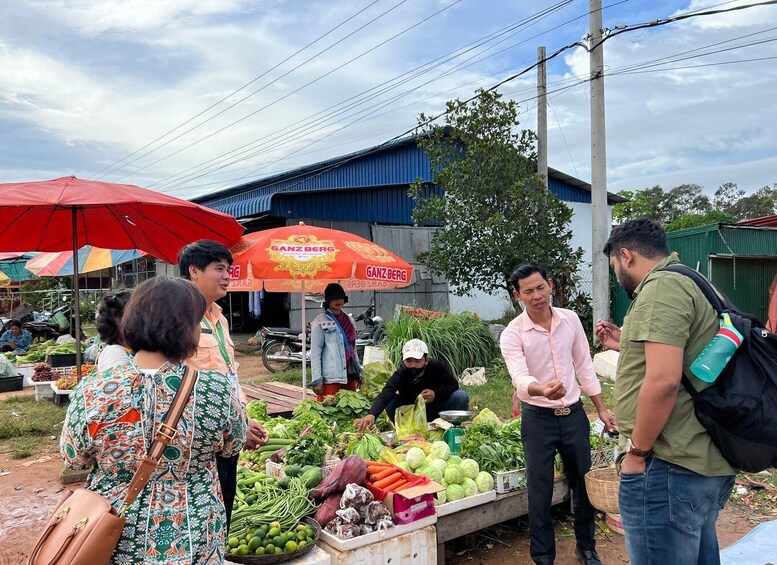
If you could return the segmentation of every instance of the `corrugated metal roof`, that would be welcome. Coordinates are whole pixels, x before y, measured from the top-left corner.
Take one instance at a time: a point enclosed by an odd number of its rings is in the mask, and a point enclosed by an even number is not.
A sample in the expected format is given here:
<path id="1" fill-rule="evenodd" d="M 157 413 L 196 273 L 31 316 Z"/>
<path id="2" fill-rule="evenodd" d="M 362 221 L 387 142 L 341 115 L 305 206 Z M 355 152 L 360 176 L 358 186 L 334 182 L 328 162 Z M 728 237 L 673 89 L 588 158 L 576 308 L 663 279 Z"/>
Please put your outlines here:
<path id="1" fill-rule="evenodd" d="M 330 190 L 361 190 L 412 184 L 418 177 L 431 183 L 432 177 L 428 155 L 418 147 L 415 137 L 407 137 L 398 140 L 247 183 L 209 195 L 197 197 L 193 201 L 240 218 L 269 213 L 274 213 L 274 196 L 283 194 Z M 590 202 L 591 185 L 554 169 L 549 169 L 549 188 L 562 200 L 573 202 Z M 610 193 L 608 199 L 610 204 L 625 201 L 622 197 Z M 379 193 L 372 200 L 384 199 L 387 193 Z M 306 217 L 304 213 L 295 213 L 293 217 Z M 304 200 L 294 200 L 301 205 Z M 290 217 L 286 213 L 281 217 Z"/>
<path id="2" fill-rule="evenodd" d="M 766 216 L 749 220 L 744 220 L 737 223 L 740 225 L 752 226 L 765 227 L 777 227 L 777 215 L 769 215 L 771 216 Z"/>

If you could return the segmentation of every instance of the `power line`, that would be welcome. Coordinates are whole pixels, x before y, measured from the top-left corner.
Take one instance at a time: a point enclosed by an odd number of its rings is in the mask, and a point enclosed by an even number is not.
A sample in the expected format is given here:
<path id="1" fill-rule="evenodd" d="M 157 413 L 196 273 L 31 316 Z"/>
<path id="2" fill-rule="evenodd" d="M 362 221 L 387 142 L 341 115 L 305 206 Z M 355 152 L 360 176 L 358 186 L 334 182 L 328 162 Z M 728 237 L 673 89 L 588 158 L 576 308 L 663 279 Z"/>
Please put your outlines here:
<path id="1" fill-rule="evenodd" d="M 568 4 L 572 0 L 565 0 L 511 25 L 417 67 L 405 73 L 360 93 L 328 108 L 292 124 L 283 130 L 278 131 L 243 145 L 181 172 L 155 182 L 151 186 L 163 184 L 167 181 L 177 178 L 171 186 L 176 187 L 183 183 L 214 172 L 241 161 L 255 157 L 264 151 L 257 151 L 248 155 L 253 150 L 281 139 L 286 138 L 285 144 L 296 142 L 294 138 L 297 132 L 310 133 L 310 127 L 314 125 L 318 127 L 331 120 L 414 79 L 487 43 L 497 37 L 509 33 L 508 37 L 517 33 L 516 28 L 527 28 Z M 450 74 L 465 63 L 496 46 L 492 45 L 480 53 L 474 55 L 443 73 L 393 98 L 391 103 L 418 89 Z M 384 101 L 359 111 L 361 112 L 381 106 L 386 107 Z M 327 114 L 330 110 L 341 107 L 338 111 Z M 279 147 L 274 143 L 272 147 L 273 152 Z M 218 165 L 207 168 L 209 164 Z M 542 32 L 548 32 L 560 26 Z M 164 189 L 170 189 L 170 183 Z M 362 97 L 360 101 L 352 102 Z"/>
<path id="2" fill-rule="evenodd" d="M 121 159 L 102 169 L 93 175 L 97 179 L 102 178 L 98 175 L 125 161 L 196 119 L 209 111 L 239 92 L 243 90 L 293 58 L 332 33 L 370 8 L 381 0 L 373 0 L 372 2 L 343 21 L 272 67 L 237 89 L 231 92 L 213 104 L 192 117 Z M 232 108 L 247 98 L 247 97 L 231 105 L 226 109 Z M 349 37 L 363 28 L 361 28 L 351 34 L 347 35 L 343 40 Z M 213 118 L 215 115 L 204 122 L 198 123 L 198 127 Z M 376 20 L 372 20 L 368 25 Z M 259 91 L 255 91 L 250 96 Z"/>
<path id="3" fill-rule="evenodd" d="M 117 182 L 133 174 L 137 173 L 161 162 L 209 138 L 214 136 L 235 125 L 251 117 L 315 83 L 375 50 L 401 36 L 461 2 L 463 0 L 453 0 L 453 2 L 420 21 L 394 35 L 388 39 L 369 49 L 302 86 L 249 114 L 173 152 L 115 180 Z M 404 2 L 408 0 L 401 0 Z"/>

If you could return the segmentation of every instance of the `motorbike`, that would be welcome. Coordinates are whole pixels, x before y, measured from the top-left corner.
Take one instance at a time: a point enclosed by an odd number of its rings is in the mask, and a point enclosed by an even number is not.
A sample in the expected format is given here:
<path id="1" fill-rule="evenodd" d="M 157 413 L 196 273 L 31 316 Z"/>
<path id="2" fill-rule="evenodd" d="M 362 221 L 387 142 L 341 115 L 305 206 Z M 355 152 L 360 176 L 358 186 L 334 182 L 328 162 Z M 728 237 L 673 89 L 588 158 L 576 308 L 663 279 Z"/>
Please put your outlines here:
<path id="1" fill-rule="evenodd" d="M 68 303 L 55 309 L 48 318 L 35 321 L 36 320 L 23 321 L 22 325 L 24 329 L 30 332 L 34 338 L 40 338 L 43 342 L 69 333 L 71 326 L 71 307 Z"/>
<path id="2" fill-rule="evenodd" d="M 301 331 L 296 329 L 273 327 L 263 327 L 260 332 L 263 339 L 262 352 L 263 365 L 272 373 L 288 370 L 293 366 L 302 363 L 302 342 L 300 338 Z M 372 299 L 369 307 L 355 318 L 353 322 L 363 322 L 364 326 L 361 330 L 357 330 L 356 345 L 357 354 L 359 358 L 363 358 L 364 347 L 370 345 L 375 347 L 385 334 L 385 324 L 382 318 L 374 315 L 375 307 L 374 299 Z M 306 350 L 306 360 L 310 362 L 310 328 L 308 323 L 306 334 L 307 343 Z"/>

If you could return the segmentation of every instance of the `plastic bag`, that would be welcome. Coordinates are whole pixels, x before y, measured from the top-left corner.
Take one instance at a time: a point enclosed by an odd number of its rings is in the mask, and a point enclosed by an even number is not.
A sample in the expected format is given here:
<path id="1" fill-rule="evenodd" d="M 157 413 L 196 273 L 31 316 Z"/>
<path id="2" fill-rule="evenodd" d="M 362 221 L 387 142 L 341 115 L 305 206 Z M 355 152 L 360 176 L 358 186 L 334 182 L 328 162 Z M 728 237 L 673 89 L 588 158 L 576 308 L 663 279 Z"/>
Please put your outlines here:
<path id="1" fill-rule="evenodd" d="M 400 440 L 408 436 L 425 436 L 427 429 L 426 404 L 422 395 L 419 395 L 413 405 L 408 405 L 397 407 L 395 414 L 395 441 Z"/>
<path id="2" fill-rule="evenodd" d="M 474 367 L 465 369 L 459 377 L 459 384 L 466 386 L 478 386 L 486 384 L 487 381 L 484 367 Z"/>
<path id="3" fill-rule="evenodd" d="M 400 461 L 395 451 L 388 447 L 383 447 L 380 452 L 378 457 L 378 461 L 394 465 L 397 465 Z"/>
<path id="4" fill-rule="evenodd" d="M 7 359 L 4 355 L 0 355 L 0 376 L 6 377 L 11 376 L 16 376 L 17 372 L 12 362 Z"/>
<path id="5" fill-rule="evenodd" d="M 346 486 L 340 502 L 340 509 L 353 508 L 359 508 L 367 506 L 369 503 L 374 501 L 374 496 L 369 490 L 356 484 L 351 483 Z"/>

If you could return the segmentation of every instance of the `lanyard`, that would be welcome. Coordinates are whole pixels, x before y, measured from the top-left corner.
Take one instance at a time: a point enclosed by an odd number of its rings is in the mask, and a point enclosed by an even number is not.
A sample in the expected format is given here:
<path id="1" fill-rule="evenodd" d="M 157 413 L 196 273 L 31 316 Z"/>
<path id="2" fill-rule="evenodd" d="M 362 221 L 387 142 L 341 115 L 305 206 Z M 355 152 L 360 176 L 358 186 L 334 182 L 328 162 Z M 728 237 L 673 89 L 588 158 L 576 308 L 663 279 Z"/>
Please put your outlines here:
<path id="1" fill-rule="evenodd" d="M 203 315 L 202 321 L 212 333 L 212 334 L 217 342 L 220 352 L 226 364 L 227 368 L 231 371 L 232 363 L 226 347 L 226 342 L 221 324 L 216 323 L 216 331 L 207 319 Z"/>

